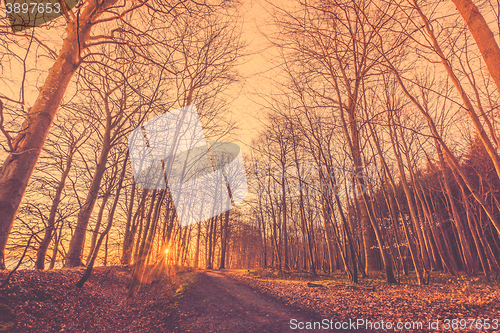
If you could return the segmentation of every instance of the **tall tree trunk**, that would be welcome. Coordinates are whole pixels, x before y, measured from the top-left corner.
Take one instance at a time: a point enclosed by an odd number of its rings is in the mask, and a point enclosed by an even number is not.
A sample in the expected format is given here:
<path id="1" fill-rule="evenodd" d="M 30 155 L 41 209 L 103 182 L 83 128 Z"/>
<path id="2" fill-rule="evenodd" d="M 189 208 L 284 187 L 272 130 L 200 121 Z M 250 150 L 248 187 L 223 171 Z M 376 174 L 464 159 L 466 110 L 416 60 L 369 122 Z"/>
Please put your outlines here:
<path id="1" fill-rule="evenodd" d="M 56 233 L 54 236 L 54 246 L 52 252 L 51 261 L 50 259 L 49 269 L 53 269 L 55 265 L 57 259 L 58 249 L 60 242 L 62 234 L 62 231 L 64 223 L 61 221 L 60 223 L 58 235 L 56 229 Z"/>
<path id="2" fill-rule="evenodd" d="M 463 253 L 465 265 L 469 273 L 474 273 L 474 261 L 472 255 L 471 245 L 459 214 L 458 209 L 455 202 L 449 180 L 446 174 L 446 166 L 445 161 L 441 147 L 437 140 L 435 140 L 435 144 L 437 151 L 442 172 L 443 177 L 443 181 L 450 205 L 453 217 L 454 222 L 458 232 L 459 240 L 459 244 L 463 249 Z"/>
<path id="3" fill-rule="evenodd" d="M 299 191 L 299 204 L 300 216 L 302 232 L 302 236 L 304 259 L 304 269 L 307 269 L 307 248 L 309 251 L 309 263 L 313 274 L 316 275 L 316 271 L 315 267 L 313 250 L 312 237 L 309 231 L 307 224 L 307 220 L 305 212 L 303 193 L 303 183 L 297 151 L 297 146 L 295 137 L 295 133 L 293 133 L 293 145 L 295 166 L 297 171 Z"/>
<path id="4" fill-rule="evenodd" d="M 401 250 L 401 244 L 399 234 L 399 228 L 397 224 L 397 219 L 396 208 L 394 202 L 394 197 L 389 195 L 386 190 L 385 182 L 382 178 L 380 171 L 381 170 L 377 170 L 377 175 L 381 185 L 380 187 L 382 191 L 383 196 L 388 209 L 389 215 L 394 232 L 395 239 L 397 248 L 397 254 L 399 258 L 400 263 L 404 273 L 406 276 L 408 273 L 406 267 L 403 260 L 403 256 Z M 394 262 L 396 262 L 396 267 L 399 275 L 399 271 L 396 258 L 394 258 Z M 391 252 L 395 255 L 394 251 L 392 250 L 392 246 L 390 245 Z M 378 140 L 378 138 L 372 137 L 373 140 Z M 373 153 L 373 146 L 372 151 Z M 385 175 L 385 168 L 384 173 Z"/>
<path id="5" fill-rule="evenodd" d="M 334 192 L 333 194 L 336 202 L 337 208 L 341 217 L 342 223 L 346 232 L 347 238 L 348 243 L 351 256 L 351 259 L 353 267 L 352 281 L 355 283 L 358 283 L 358 272 L 355 249 L 353 244 L 354 242 L 351 231 L 351 227 L 350 222 L 345 217 L 341 203 L 338 194 Z"/>
<path id="6" fill-rule="evenodd" d="M 229 218 L 230 212 L 229 210 L 225 212 L 225 217 L 224 224 L 223 228 L 221 225 L 221 253 L 220 264 L 219 269 L 225 269 L 225 261 L 227 253 L 228 236 L 228 232 Z"/>
<path id="7" fill-rule="evenodd" d="M 267 255 L 267 243 L 266 230 L 266 226 L 264 218 L 262 199 L 261 195 L 259 193 L 258 198 L 258 207 L 260 215 L 259 224 L 259 230 L 261 230 L 261 237 L 263 245 L 263 268 L 267 268 L 268 264 Z"/>
<path id="8" fill-rule="evenodd" d="M 394 197 L 395 197 L 401 220 L 403 224 L 405 234 L 417 277 L 418 284 L 423 284 L 424 278 L 420 268 L 420 259 L 415 248 L 411 235 L 408 224 L 402 212 L 403 212 L 402 205 L 400 201 L 397 196 L 396 185 L 387 164 L 381 149 L 376 133 L 370 124 L 368 124 L 371 134 L 374 139 L 374 142 L 380 159 L 383 165 L 386 175 L 390 182 Z M 398 163 L 398 167 L 401 168 L 400 164 L 401 160 L 400 156 L 397 154 Z M 393 148 L 396 154 L 395 146 L 393 141 Z M 400 177 L 404 177 L 404 170 L 402 176 Z M 392 134 L 391 137 L 392 140 Z"/>
<path id="9" fill-rule="evenodd" d="M 470 231 L 471 231 L 476 248 L 480 261 L 482 268 L 487 280 L 489 280 L 489 272 L 490 268 L 482 248 L 480 239 L 474 224 L 474 221 L 472 221 L 472 213 L 470 205 L 464 189 L 462 184 L 459 182 L 460 191 L 465 208 L 466 212 L 466 216 L 468 223 Z M 457 176 L 454 177 L 458 178 Z M 456 180 L 459 181 L 459 179 Z"/>
<path id="10" fill-rule="evenodd" d="M 125 232 L 123 242 L 122 252 L 121 259 L 121 265 L 130 265 L 130 255 L 131 251 L 130 247 L 133 241 L 132 226 L 133 216 L 134 198 L 135 200 L 136 185 L 133 181 L 129 204 L 127 211 L 127 220 L 125 228 Z"/>
<path id="11" fill-rule="evenodd" d="M 196 244 L 194 260 L 194 262 L 193 266 L 196 268 L 200 267 L 199 266 L 199 256 L 201 231 L 201 223 L 198 223 L 197 233 Z"/>
<path id="12" fill-rule="evenodd" d="M 427 262 L 427 253 L 424 242 L 422 232 L 420 226 L 420 222 L 418 218 L 417 211 L 411 189 L 406 178 L 404 166 L 402 159 L 399 144 L 399 140 L 395 129 L 399 126 L 393 122 L 391 123 L 393 115 L 388 115 L 390 124 L 389 128 L 389 132 L 393 149 L 396 159 L 399 171 L 400 179 L 407 201 L 409 211 L 414 230 L 417 235 L 418 247 L 420 256 L 420 259 L 424 265 L 425 270 L 425 262 Z M 400 140 L 404 141 L 403 136 Z M 411 168 L 411 165 L 408 165 L 408 168 Z M 392 130 L 394 127 L 394 131 Z"/>
<path id="13" fill-rule="evenodd" d="M 128 153 L 124 160 L 124 165 L 121 167 L 123 168 L 121 173 L 116 191 L 114 200 L 112 206 L 108 215 L 106 228 L 101 234 L 93 250 L 92 255 L 88 264 L 81 278 L 76 285 L 79 288 L 81 288 L 90 276 L 101 245 L 105 237 L 107 243 L 107 239 L 110 229 L 111 229 L 115 211 L 118 203 L 125 175 L 126 166 L 128 159 Z"/>
<path id="14" fill-rule="evenodd" d="M 106 12 L 106 8 L 115 4 L 118 0 L 105 0 L 101 2 L 93 1 L 86 3 L 80 15 L 75 19 L 69 22 L 66 29 L 66 37 L 63 42 L 61 50 L 49 72 L 47 77 L 34 104 L 29 110 L 21 131 L 13 142 L 16 151 L 10 153 L 0 169 L 0 269 L 5 269 L 5 247 L 18 209 L 54 118 L 70 81 L 80 64 L 80 46 L 85 44 L 89 38 L 92 26 L 99 16 Z"/>
<path id="15" fill-rule="evenodd" d="M 206 267 L 207 269 L 211 269 L 213 268 L 212 263 L 212 255 L 213 257 L 212 249 L 213 249 L 212 245 L 213 239 L 212 234 L 214 231 L 214 223 L 215 217 L 212 217 L 209 222 L 208 235 L 207 233 L 208 241 L 207 246 L 208 248 L 206 249 L 207 253 L 207 258 Z"/>
<path id="16" fill-rule="evenodd" d="M 102 222 L 103 215 L 106 208 L 106 205 L 110 195 L 110 193 L 105 193 L 102 200 L 100 209 L 99 210 L 97 218 L 96 224 L 92 233 L 92 237 L 88 255 L 87 259 L 87 263 L 90 262 L 90 261 L 92 257 L 92 253 L 97 241 L 98 236 L 100 227 Z"/>
<path id="17" fill-rule="evenodd" d="M 161 204 L 163 200 L 165 192 L 164 190 L 154 190 L 151 197 L 149 210 L 148 211 L 146 224 L 144 227 L 142 240 L 139 245 L 140 234 L 138 237 L 138 246 L 139 248 L 137 258 L 134 263 L 134 267 L 132 273 L 132 280 L 130 283 L 127 297 L 133 297 L 136 288 L 142 279 L 146 267 L 146 263 L 149 257 L 153 238 L 156 228 L 157 220 Z M 158 191 L 161 193 L 157 196 Z"/>
<path id="18" fill-rule="evenodd" d="M 98 162 L 97 162 L 96 166 L 85 202 L 78 215 L 76 228 L 70 242 L 65 265 L 67 267 L 73 267 L 82 266 L 82 256 L 85 238 L 89 221 L 100 189 L 102 179 L 105 172 L 108 157 L 111 146 L 111 129 L 112 125 L 111 120 L 111 115 L 106 98 L 105 105 L 107 115 L 105 131 L 103 137 L 103 141 Z"/>
<path id="19" fill-rule="evenodd" d="M 286 186 L 285 166 L 286 165 L 282 164 L 282 199 L 281 203 L 282 213 L 282 221 L 283 243 L 284 265 L 285 270 L 290 270 L 289 260 L 288 237 L 287 214 Z"/>
<path id="20" fill-rule="evenodd" d="M 356 116 L 356 103 L 351 97 L 346 110 L 348 117 L 348 122 L 346 122 L 344 114 L 344 106 L 340 107 L 343 128 L 344 134 L 349 144 L 353 162 L 352 173 L 352 182 L 362 189 L 366 188 L 362 177 L 358 177 L 358 172 L 364 172 L 364 168 L 360 145 L 359 132 Z M 355 198 L 355 204 L 359 211 L 362 235 L 365 254 L 365 270 L 366 274 L 379 270 L 378 263 L 378 259 L 376 245 L 376 238 L 370 219 L 370 213 L 362 198 Z"/>
<path id="21" fill-rule="evenodd" d="M 56 215 L 57 211 L 61 198 L 62 192 L 64 188 L 66 179 L 69 174 L 71 167 L 74 154 L 70 153 L 67 158 L 66 164 L 61 176 L 60 180 L 53 199 L 47 223 L 47 227 L 45 231 L 44 236 L 37 250 L 37 255 L 35 265 L 36 269 L 44 270 L 46 253 L 55 231 Z"/>
<path id="22" fill-rule="evenodd" d="M 426 237 L 424 229 L 424 222 L 422 215 L 418 206 L 419 192 L 417 187 L 416 178 L 414 174 L 409 152 L 409 148 L 406 142 L 401 124 L 399 120 L 399 114 L 397 114 L 398 124 L 393 123 L 395 131 L 394 132 L 394 136 L 397 142 L 396 128 L 399 130 L 402 148 L 401 150 L 405 157 L 410 177 L 409 183 L 413 184 L 412 189 L 414 191 L 405 191 L 410 209 L 410 213 L 413 210 L 412 220 L 414 217 L 414 228 L 418 238 L 420 250 L 422 255 L 423 265 L 426 271 L 430 270 L 429 243 Z M 404 189 L 405 187 L 406 177 L 402 179 Z M 395 146 L 398 148 L 398 155 L 400 157 L 399 146 Z M 404 170 L 403 172 L 403 177 L 404 177 Z"/>
<path id="23" fill-rule="evenodd" d="M 217 217 L 215 217 L 214 220 L 214 229 L 212 233 L 213 240 L 212 243 L 212 250 L 211 265 L 212 269 L 214 266 L 216 253 L 217 241 L 217 227 L 218 229 Z M 220 215 L 218 216 L 221 220 L 221 224 L 222 222 L 222 214 L 218 214 Z"/>
<path id="24" fill-rule="evenodd" d="M 493 79 L 497 87 L 498 91 L 500 91 L 500 50 L 493 33 L 477 7 L 472 0 L 452 0 L 458 10 L 465 21 L 481 53 L 489 72 Z"/>
<path id="25" fill-rule="evenodd" d="M 362 192 L 362 198 L 367 211 L 368 212 L 370 221 L 375 234 L 379 249 L 381 257 L 382 258 L 386 274 L 386 283 L 396 283 L 397 281 L 395 278 L 393 269 L 392 260 L 388 254 L 383 241 L 382 236 L 380 229 L 377 224 L 375 217 L 373 215 L 373 211 L 370 209 L 368 201 L 368 196 L 366 192 Z M 358 177 L 358 184 L 362 184 L 359 181 L 360 178 Z"/>

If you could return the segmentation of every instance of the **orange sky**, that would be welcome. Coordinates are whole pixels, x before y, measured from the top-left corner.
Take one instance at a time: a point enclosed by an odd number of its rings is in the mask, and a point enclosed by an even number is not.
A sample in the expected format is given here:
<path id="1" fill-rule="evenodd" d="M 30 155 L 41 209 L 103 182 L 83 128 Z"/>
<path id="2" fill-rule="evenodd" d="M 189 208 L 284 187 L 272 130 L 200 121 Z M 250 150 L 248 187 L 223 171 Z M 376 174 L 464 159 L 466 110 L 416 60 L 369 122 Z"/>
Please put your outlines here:
<path id="1" fill-rule="evenodd" d="M 259 120 L 263 113 L 262 107 L 258 102 L 258 97 L 255 93 L 264 93 L 273 89 L 268 83 L 269 79 L 272 75 L 272 65 L 269 60 L 277 56 L 276 51 L 269 48 L 269 43 L 261 31 L 265 32 L 267 27 L 270 23 L 271 17 L 269 13 L 271 6 L 264 0 L 246 0 L 240 10 L 244 18 L 243 29 L 243 39 L 247 42 L 248 46 L 247 51 L 253 53 L 246 58 L 245 63 L 239 67 L 239 71 L 244 77 L 245 83 L 239 97 L 232 103 L 233 115 L 239 130 L 230 138 L 240 145 L 244 152 L 247 152 L 252 139 L 256 138 L 257 132 L 262 126 Z"/>

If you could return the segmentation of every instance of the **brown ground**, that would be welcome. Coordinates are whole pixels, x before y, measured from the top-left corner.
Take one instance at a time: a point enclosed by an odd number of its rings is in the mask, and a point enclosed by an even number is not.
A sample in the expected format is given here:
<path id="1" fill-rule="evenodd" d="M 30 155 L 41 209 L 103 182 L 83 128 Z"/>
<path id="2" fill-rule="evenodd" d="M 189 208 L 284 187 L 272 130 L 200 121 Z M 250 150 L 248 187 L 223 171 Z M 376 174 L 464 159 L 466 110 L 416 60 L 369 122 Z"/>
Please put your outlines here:
<path id="1" fill-rule="evenodd" d="M 275 276 L 275 272 L 263 270 L 253 271 L 183 271 L 172 277 L 160 279 L 144 286 L 132 299 L 125 299 L 131 269 L 123 267 L 105 268 L 99 267 L 81 290 L 75 286 L 82 273 L 82 269 L 42 271 L 16 271 L 7 287 L 0 289 L 0 332 L 186 332 L 202 333 L 217 332 L 239 333 L 282 332 L 316 332 L 312 330 L 291 329 L 290 320 L 295 318 L 299 322 L 311 322 L 331 319 L 337 323 L 361 318 L 374 322 L 427 321 L 453 319 L 500 319 L 500 290 L 498 282 L 483 282 L 477 278 L 434 276 L 429 286 L 416 286 L 407 281 L 402 285 L 388 285 L 376 279 L 363 279 L 359 285 L 353 287 L 342 277 L 318 277 L 290 275 Z M 400 332 L 469 332 L 473 331 L 500 332 L 498 328 L 478 330 L 474 328 L 447 330 L 442 325 L 439 330 L 400 330 Z M 320 330 L 320 332 L 341 332 L 345 330 Z M 8 273 L 0 272 L 0 283 Z M 395 330 L 368 330 L 372 332 Z M 314 285 L 307 284 L 314 279 Z"/>
<path id="2" fill-rule="evenodd" d="M 196 282 L 190 286 L 180 301 L 178 306 L 171 315 L 169 329 L 173 332 L 194 332 L 198 333 L 221 332 L 235 333 L 296 332 L 297 330 L 290 329 L 290 319 L 296 319 L 303 322 L 313 321 L 319 317 L 306 310 L 301 311 L 288 305 L 281 301 L 259 292 L 255 289 L 226 277 L 221 271 L 206 271 L 199 275 Z M 316 332 L 314 329 L 307 332 Z"/>
<path id="3" fill-rule="evenodd" d="M 281 301 L 263 294 L 216 271 L 182 272 L 168 280 L 157 281 L 147 285 L 132 299 L 125 299 L 131 269 L 122 267 L 106 268 L 101 267 L 94 270 L 93 274 L 81 290 L 75 286 L 82 273 L 82 269 L 39 271 L 23 270 L 15 272 L 8 286 L 0 291 L 0 332 L 160 332 L 193 332 L 197 333 L 220 332 L 237 333 L 290 332 L 289 321 L 293 318 L 303 321 L 311 321 L 317 317 L 305 311 L 299 311 Z M 0 282 L 4 280 L 7 272 L 0 272 Z"/>
<path id="4" fill-rule="evenodd" d="M 417 286 L 414 277 L 405 277 L 402 285 L 388 285 L 380 278 L 362 279 L 359 285 L 351 285 L 344 276 L 318 276 L 314 278 L 310 276 L 294 274 L 280 274 L 267 270 L 258 270 L 252 271 L 243 270 L 229 272 L 236 281 L 244 283 L 285 303 L 299 308 L 308 309 L 317 313 L 323 318 L 330 318 L 340 322 L 359 319 L 373 322 L 389 322 L 393 323 L 404 322 L 425 322 L 423 329 L 414 330 L 406 329 L 402 332 L 500 332 L 500 282 L 494 280 L 487 282 L 481 277 L 454 277 L 433 272 L 429 285 Z M 445 320 L 466 320 L 465 328 L 448 329 L 444 326 Z M 428 323 L 439 319 L 439 330 L 428 329 Z M 483 325 L 484 319 L 490 319 L 490 329 L 485 329 Z M 307 285 L 312 279 L 315 285 Z M 370 333 L 383 330 L 369 330 Z M 470 328 L 471 320 L 476 320 Z M 391 332 L 395 330 L 385 330 Z"/>
<path id="5" fill-rule="evenodd" d="M 171 281 L 157 281 L 144 287 L 134 298 L 127 300 L 125 297 L 131 269 L 122 267 L 106 268 L 98 267 L 81 290 L 75 286 L 84 269 L 68 269 L 45 271 L 22 270 L 15 272 L 8 286 L 0 290 L 0 332 L 93 332 L 162 332 L 166 323 L 165 318 L 172 303 L 174 294 L 179 282 L 175 280 Z M 0 281 L 3 281 L 7 273 L 0 270 Z M 183 273 L 179 275 L 185 277 L 189 273 Z"/>

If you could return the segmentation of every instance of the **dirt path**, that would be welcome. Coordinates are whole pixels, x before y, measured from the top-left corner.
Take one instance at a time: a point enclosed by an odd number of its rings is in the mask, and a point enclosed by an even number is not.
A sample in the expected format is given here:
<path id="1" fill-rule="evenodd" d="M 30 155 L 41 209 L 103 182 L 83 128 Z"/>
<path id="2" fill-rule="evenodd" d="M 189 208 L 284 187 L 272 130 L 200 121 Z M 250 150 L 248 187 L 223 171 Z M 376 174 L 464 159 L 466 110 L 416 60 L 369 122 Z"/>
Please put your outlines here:
<path id="1" fill-rule="evenodd" d="M 235 333 L 250 332 L 258 333 L 263 332 L 295 332 L 299 331 L 316 332 L 315 330 L 306 330 L 290 329 L 290 319 L 296 319 L 303 322 L 320 321 L 321 319 L 314 314 L 301 312 L 253 289 L 228 278 L 223 273 L 215 271 L 206 271 L 201 273 L 197 282 L 189 288 L 179 302 L 178 306 L 169 318 L 169 332 L 192 332 L 196 333 L 221 332 Z"/>

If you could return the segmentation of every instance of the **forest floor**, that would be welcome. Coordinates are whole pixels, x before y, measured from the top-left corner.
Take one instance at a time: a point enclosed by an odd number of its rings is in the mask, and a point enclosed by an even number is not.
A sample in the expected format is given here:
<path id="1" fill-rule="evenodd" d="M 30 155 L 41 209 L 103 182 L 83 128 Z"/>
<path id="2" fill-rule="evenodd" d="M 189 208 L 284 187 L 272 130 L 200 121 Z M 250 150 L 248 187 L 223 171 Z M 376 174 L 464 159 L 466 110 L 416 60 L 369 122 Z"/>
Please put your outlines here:
<path id="1" fill-rule="evenodd" d="M 489 282 L 477 277 L 454 277 L 446 274 L 432 273 L 429 285 L 417 286 L 414 277 L 402 277 L 402 284 L 388 285 L 380 277 L 362 280 L 358 285 L 350 284 L 344 275 L 314 277 L 308 274 L 288 273 L 279 273 L 275 271 L 258 269 L 231 271 L 225 273 L 236 281 L 247 285 L 297 308 L 315 312 L 322 318 L 332 320 L 334 326 L 341 327 L 344 322 L 351 324 L 363 319 L 362 325 L 356 327 L 365 329 L 369 332 L 382 331 L 423 332 L 472 332 L 476 331 L 493 332 L 500 332 L 500 285 L 498 281 Z M 401 330 L 395 329 L 399 322 L 408 327 Z M 386 328 L 376 330 L 377 325 Z M 386 329 L 392 325 L 393 329 Z M 343 330 L 329 330 L 338 332 Z"/>
<path id="2" fill-rule="evenodd" d="M 170 277 L 157 280 L 143 286 L 133 298 L 126 299 L 127 288 L 130 277 L 130 267 L 98 267 L 81 290 L 75 286 L 84 269 L 67 269 L 43 271 L 21 270 L 14 273 L 8 285 L 0 290 L 0 332 L 192 332 L 197 333 L 220 332 L 238 333 L 283 332 L 378 332 L 383 331 L 416 332 L 470 332 L 474 331 L 499 332 L 500 328 L 494 321 L 500 319 L 500 288 L 498 282 L 486 282 L 476 277 L 454 277 L 433 273 L 429 285 L 417 286 L 411 276 L 398 285 L 386 285 L 381 278 L 362 279 L 358 285 L 351 285 L 343 275 L 314 277 L 304 273 L 279 273 L 268 270 L 218 270 L 181 271 Z M 387 329 L 389 324 L 410 323 L 414 329 Z M 307 329 L 315 324 L 321 324 L 322 330 Z M 0 272 L 0 282 L 5 279 L 7 272 Z M 485 319 L 490 319 L 487 330 Z M 450 329 L 445 326 L 449 319 Z"/>
<path id="3" fill-rule="evenodd" d="M 198 274 L 196 282 L 191 285 L 180 300 L 178 305 L 170 317 L 169 324 L 170 332 L 182 333 L 186 332 L 203 333 L 221 332 L 234 333 L 270 333 L 297 332 L 290 328 L 290 320 L 294 319 L 303 322 L 320 320 L 319 316 L 307 309 L 300 309 L 286 304 L 282 301 L 266 294 L 226 276 L 225 271 L 206 270 Z M 320 330 L 308 330 L 308 332 L 325 332 Z"/>
<path id="4" fill-rule="evenodd" d="M 130 278 L 131 268 L 123 267 L 98 267 L 93 270 L 91 277 L 80 290 L 76 285 L 83 272 L 83 268 L 39 271 L 33 270 L 18 270 L 12 276 L 8 285 L 0 290 L 0 332 L 114 332 L 166 332 L 167 318 L 172 311 L 183 289 L 194 277 L 195 273 L 187 271 L 179 273 L 173 277 L 161 279 L 145 285 L 137 291 L 134 297 L 126 299 Z M 0 271 L 0 283 L 4 281 L 8 271 Z"/>
<path id="5" fill-rule="evenodd" d="M 0 290 L 0 332 L 161 332 L 176 333 L 189 332 L 200 333 L 217 332 L 240 333 L 290 332 L 289 321 L 293 318 L 303 321 L 319 320 L 318 316 L 306 310 L 297 309 L 234 280 L 220 271 L 206 270 L 178 272 L 175 276 L 146 285 L 131 299 L 126 298 L 131 270 L 125 267 L 99 267 L 94 269 L 93 274 L 81 290 L 74 286 L 83 273 L 83 269 L 66 269 L 42 271 L 28 270 L 16 271 L 6 287 Z M 7 276 L 7 272 L 0 272 L 0 283 Z"/>

